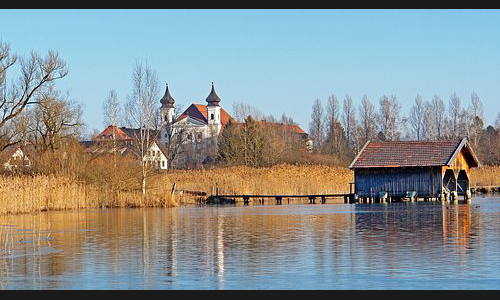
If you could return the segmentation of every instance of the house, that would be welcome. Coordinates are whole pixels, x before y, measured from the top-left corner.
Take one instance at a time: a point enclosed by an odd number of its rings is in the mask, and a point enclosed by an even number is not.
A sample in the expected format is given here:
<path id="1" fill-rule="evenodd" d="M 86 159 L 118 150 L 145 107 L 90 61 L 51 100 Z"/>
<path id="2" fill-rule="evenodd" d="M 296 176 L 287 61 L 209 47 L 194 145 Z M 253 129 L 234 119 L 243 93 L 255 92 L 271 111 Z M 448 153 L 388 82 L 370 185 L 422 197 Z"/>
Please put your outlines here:
<path id="1" fill-rule="evenodd" d="M 443 199 L 452 192 L 469 197 L 470 181 L 470 170 L 481 165 L 466 138 L 455 141 L 392 141 L 382 142 L 368 141 L 351 164 L 349 168 L 354 170 L 355 192 L 356 196 L 364 198 L 382 196 L 385 192 L 388 197 L 397 198 L 405 198 L 410 193 L 416 197 L 423 198 L 438 198 Z"/>
<path id="2" fill-rule="evenodd" d="M 136 137 L 140 134 L 140 130 L 123 127 L 119 127 L 110 125 L 97 135 L 90 141 L 81 142 L 80 144 L 84 147 L 86 152 L 92 155 L 95 155 L 117 153 L 122 156 L 129 155 L 138 156 L 138 152 L 135 146 Z M 157 130 L 150 130 L 150 134 L 151 138 L 150 145 L 143 160 L 146 161 L 158 170 L 164 170 L 168 169 L 167 151 L 163 145 L 158 141 L 157 136 L 160 132 Z"/>
<path id="3" fill-rule="evenodd" d="M 11 145 L 0 152 L 0 164 L 1 168 L 5 171 L 20 171 L 25 170 L 31 168 L 32 163 L 28 156 L 28 152 L 25 147 L 18 145 Z"/>

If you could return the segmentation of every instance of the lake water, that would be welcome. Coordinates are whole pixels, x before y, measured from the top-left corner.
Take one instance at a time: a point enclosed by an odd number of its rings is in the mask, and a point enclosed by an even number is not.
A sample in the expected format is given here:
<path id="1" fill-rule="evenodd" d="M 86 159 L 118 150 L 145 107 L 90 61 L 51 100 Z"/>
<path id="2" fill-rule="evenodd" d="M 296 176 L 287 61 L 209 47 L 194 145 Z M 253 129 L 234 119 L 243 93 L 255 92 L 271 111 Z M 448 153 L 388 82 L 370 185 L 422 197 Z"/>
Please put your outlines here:
<path id="1" fill-rule="evenodd" d="M 115 209 L 72 212 L 52 212 L 29 215 L 0 217 L 0 288 L 7 289 L 500 289 L 500 197 L 473 198 L 470 204 L 442 204 L 438 202 L 375 204 L 296 204 L 249 206 L 192 206 L 169 209 Z"/>

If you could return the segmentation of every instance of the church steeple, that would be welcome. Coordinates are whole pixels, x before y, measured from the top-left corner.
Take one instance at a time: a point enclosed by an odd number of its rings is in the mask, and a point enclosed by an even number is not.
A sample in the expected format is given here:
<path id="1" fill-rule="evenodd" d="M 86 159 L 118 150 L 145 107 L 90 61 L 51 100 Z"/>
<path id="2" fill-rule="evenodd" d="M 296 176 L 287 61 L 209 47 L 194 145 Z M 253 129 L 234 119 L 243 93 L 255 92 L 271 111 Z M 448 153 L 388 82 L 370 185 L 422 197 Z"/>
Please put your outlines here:
<path id="1" fill-rule="evenodd" d="M 164 96 L 160 99 L 161 107 L 161 111 L 162 125 L 171 124 L 174 122 L 174 114 L 175 108 L 174 106 L 175 102 L 174 98 L 170 95 L 168 84 L 168 83 L 166 85 L 166 90 Z"/>
<path id="2" fill-rule="evenodd" d="M 207 103 L 208 101 L 208 106 L 219 106 L 219 103 L 221 100 L 217 94 L 216 94 L 214 86 L 214 84 L 212 81 L 212 87 L 211 91 L 209 95 L 206 99 Z"/>
<path id="3" fill-rule="evenodd" d="M 218 135 L 221 129 L 221 108 L 219 104 L 221 100 L 217 94 L 216 94 L 213 82 L 212 83 L 212 88 L 210 93 L 206 100 L 208 102 L 207 109 L 208 124 L 211 128 L 215 129 Z"/>
<path id="4" fill-rule="evenodd" d="M 170 108 L 174 107 L 175 100 L 174 99 L 170 94 L 168 84 L 167 82 L 166 86 L 166 90 L 164 95 L 160 100 L 161 105 L 162 103 L 162 108 Z"/>

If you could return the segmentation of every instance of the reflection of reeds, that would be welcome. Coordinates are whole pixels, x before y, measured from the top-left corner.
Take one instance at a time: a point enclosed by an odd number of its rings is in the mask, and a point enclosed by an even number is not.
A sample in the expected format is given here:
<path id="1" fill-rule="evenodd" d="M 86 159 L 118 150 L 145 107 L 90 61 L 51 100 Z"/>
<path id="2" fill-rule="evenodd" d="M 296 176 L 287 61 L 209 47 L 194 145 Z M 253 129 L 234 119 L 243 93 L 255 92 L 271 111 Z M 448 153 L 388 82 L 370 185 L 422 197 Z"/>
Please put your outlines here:
<path id="1" fill-rule="evenodd" d="M 0 257 L 11 254 L 12 250 L 14 247 L 14 242 L 13 235 L 11 230 L 6 230 L 2 228 L 0 231 Z"/>
<path id="2" fill-rule="evenodd" d="M 51 230 L 42 230 L 38 229 L 18 231 L 15 226 L 7 226 L 3 227 L 0 227 L 0 289 L 6 289 L 4 284 L 9 282 L 11 271 L 11 265 L 12 259 L 20 257 L 33 257 L 47 254 L 47 250 L 52 248 L 50 241 Z"/>

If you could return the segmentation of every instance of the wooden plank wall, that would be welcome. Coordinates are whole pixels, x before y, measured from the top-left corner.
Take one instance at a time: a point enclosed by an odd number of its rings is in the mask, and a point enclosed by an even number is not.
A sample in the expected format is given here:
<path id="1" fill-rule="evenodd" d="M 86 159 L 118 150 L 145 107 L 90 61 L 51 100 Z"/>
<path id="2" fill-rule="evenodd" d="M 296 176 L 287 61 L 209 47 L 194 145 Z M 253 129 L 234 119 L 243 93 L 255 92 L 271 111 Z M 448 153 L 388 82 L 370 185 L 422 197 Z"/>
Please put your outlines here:
<path id="1" fill-rule="evenodd" d="M 374 168 L 354 169 L 355 185 L 355 192 L 358 196 L 363 197 L 373 196 L 378 197 L 379 192 L 388 192 L 388 196 L 393 197 L 405 197 L 408 191 L 415 191 L 418 197 L 439 197 L 442 184 L 442 169 L 439 167 L 417 167 L 415 168 Z"/>

